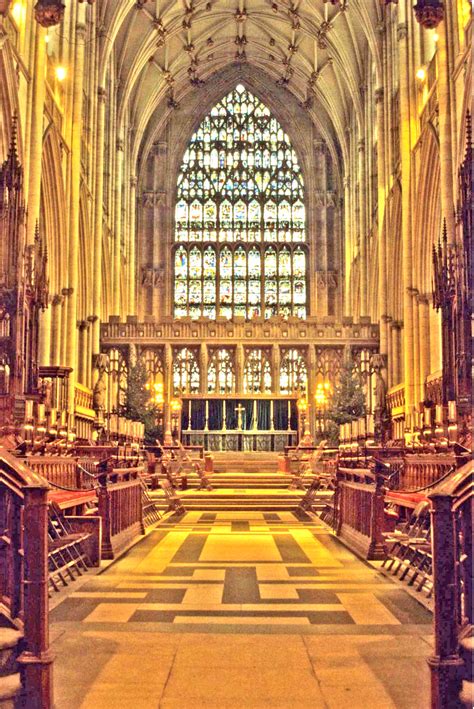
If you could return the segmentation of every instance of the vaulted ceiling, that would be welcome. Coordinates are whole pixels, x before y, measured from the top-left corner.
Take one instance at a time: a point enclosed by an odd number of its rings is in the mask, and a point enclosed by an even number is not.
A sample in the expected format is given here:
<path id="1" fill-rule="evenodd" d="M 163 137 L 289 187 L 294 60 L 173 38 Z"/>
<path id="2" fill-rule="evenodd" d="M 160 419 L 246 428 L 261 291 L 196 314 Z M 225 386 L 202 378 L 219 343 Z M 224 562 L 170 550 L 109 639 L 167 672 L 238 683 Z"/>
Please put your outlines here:
<path id="1" fill-rule="evenodd" d="M 230 65 L 247 64 L 291 92 L 305 110 L 315 114 L 322 111 L 328 117 L 334 134 L 343 135 L 351 112 L 360 115 L 361 85 L 365 84 L 368 61 L 378 66 L 377 26 L 381 19 L 382 8 L 377 0 L 230 0 L 102 0 L 100 13 L 103 83 L 110 61 L 115 62 L 115 73 L 119 82 L 119 127 L 124 116 L 128 115 L 136 135 L 142 136 L 159 109 L 171 111 L 189 91 L 204 90 L 214 75 Z"/>

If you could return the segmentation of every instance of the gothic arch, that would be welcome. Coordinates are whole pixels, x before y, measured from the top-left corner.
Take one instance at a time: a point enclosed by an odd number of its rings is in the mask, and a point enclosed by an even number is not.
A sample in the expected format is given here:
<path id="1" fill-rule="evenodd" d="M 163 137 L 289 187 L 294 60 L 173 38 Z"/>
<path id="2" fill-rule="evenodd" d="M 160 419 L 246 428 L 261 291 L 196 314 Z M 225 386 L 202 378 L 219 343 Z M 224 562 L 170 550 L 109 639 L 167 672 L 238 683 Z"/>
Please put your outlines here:
<path id="1" fill-rule="evenodd" d="M 343 247 L 340 231 L 341 220 L 337 215 L 341 207 L 337 196 L 340 192 L 341 174 L 339 154 L 340 148 L 326 126 L 317 126 L 301 108 L 293 96 L 270 81 L 266 75 L 255 72 L 254 68 L 232 66 L 214 76 L 214 81 L 200 91 L 190 92 L 181 103 L 180 107 L 160 129 L 151 127 L 144 136 L 138 170 L 139 189 L 143 195 L 149 194 L 153 203 L 148 206 L 154 209 L 153 219 L 160 221 L 154 236 L 160 243 L 151 247 L 143 232 L 145 217 L 140 218 L 138 225 L 139 262 L 142 267 L 161 266 L 168 277 L 162 315 L 168 316 L 172 311 L 171 250 L 174 234 L 174 217 L 177 179 L 183 156 L 193 133 L 215 104 L 240 83 L 265 104 L 289 136 L 298 158 L 305 185 L 305 205 L 307 217 L 307 240 L 311 247 L 308 269 L 311 274 L 329 269 L 342 273 Z M 316 156 L 317 150 L 321 151 L 331 168 L 332 191 L 336 214 L 330 233 L 317 233 L 317 215 L 324 207 L 317 202 L 318 180 L 318 166 Z M 328 315 L 328 294 L 317 291 L 314 277 L 310 283 L 309 301 L 313 307 L 312 314 Z M 328 243 L 333 238 L 337 262 L 328 267 Z M 339 292 L 334 292 L 335 304 L 340 302 Z M 325 195 L 329 187 L 327 182 L 321 190 Z M 152 251 L 154 264 L 149 263 Z M 338 291 L 342 287 L 339 278 Z"/>
<path id="2" fill-rule="evenodd" d="M 0 52 L 0 164 L 6 159 L 11 141 L 11 120 L 13 115 L 17 114 L 17 150 L 20 164 L 23 164 L 22 144 L 21 117 L 18 101 L 18 80 L 14 65 L 13 53 L 8 38 L 3 45 Z"/>

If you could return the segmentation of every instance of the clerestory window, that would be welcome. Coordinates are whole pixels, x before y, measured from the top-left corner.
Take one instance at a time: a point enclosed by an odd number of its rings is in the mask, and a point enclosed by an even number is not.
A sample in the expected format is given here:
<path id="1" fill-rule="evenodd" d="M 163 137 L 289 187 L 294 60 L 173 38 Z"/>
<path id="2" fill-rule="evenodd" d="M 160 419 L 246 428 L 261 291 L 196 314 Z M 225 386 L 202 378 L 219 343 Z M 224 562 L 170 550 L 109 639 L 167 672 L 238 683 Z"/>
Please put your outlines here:
<path id="1" fill-rule="evenodd" d="M 269 318 L 276 315 L 305 318 L 307 313 L 307 267 L 306 226 L 303 179 L 296 154 L 287 135 L 266 106 L 243 86 L 239 85 L 214 107 L 193 135 L 184 156 L 178 179 L 175 218 L 174 281 L 174 317 L 208 318 L 240 316 L 249 319 L 255 317 Z"/>

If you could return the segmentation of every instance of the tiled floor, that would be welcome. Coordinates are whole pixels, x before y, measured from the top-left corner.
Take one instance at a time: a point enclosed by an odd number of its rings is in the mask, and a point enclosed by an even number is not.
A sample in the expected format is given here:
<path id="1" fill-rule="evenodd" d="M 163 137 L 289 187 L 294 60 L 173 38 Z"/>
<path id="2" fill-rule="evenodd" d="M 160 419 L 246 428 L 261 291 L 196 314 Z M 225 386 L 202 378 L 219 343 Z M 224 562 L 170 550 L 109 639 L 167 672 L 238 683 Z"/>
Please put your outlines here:
<path id="1" fill-rule="evenodd" d="M 348 552 L 322 525 L 287 512 L 189 513 L 180 519 L 171 518 L 115 564 L 64 600 L 52 613 L 52 640 L 57 657 L 55 665 L 56 709 L 92 708 L 137 709 L 152 707 L 198 708 L 257 707 L 355 709 L 359 707 L 421 709 L 429 706 L 429 676 L 426 660 L 431 651 L 431 615 L 405 592 Z"/>

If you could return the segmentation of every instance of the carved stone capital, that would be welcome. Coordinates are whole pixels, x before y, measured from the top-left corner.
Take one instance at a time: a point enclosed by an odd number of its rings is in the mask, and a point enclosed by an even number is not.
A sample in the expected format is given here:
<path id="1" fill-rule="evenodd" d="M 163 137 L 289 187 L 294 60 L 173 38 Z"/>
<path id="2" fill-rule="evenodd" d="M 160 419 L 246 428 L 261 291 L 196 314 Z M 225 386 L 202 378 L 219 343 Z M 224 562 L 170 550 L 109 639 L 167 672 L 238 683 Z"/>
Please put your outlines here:
<path id="1" fill-rule="evenodd" d="M 124 150 L 124 141 L 122 138 L 118 138 L 116 141 L 116 147 L 117 151 L 119 151 L 123 152 Z"/>
<path id="2" fill-rule="evenodd" d="M 52 306 L 56 306 L 61 305 L 64 300 L 64 296 L 63 296 L 59 294 L 56 294 L 52 297 L 51 302 Z"/>
<path id="3" fill-rule="evenodd" d="M 63 296 L 69 296 L 73 294 L 74 290 L 72 287 L 68 287 L 70 288 L 63 288 L 61 292 Z"/>
<path id="4" fill-rule="evenodd" d="M 400 41 L 406 39 L 408 34 L 408 27 L 406 23 L 400 23 L 397 27 L 397 40 Z"/>
<path id="5" fill-rule="evenodd" d="M 100 86 L 97 90 L 97 94 L 99 103 L 105 103 L 107 94 L 107 90 L 105 88 L 101 87 Z"/>
<path id="6" fill-rule="evenodd" d="M 378 104 L 382 102 L 383 100 L 384 95 L 384 91 L 383 87 L 380 87 L 375 90 L 374 95 L 375 103 Z"/>

